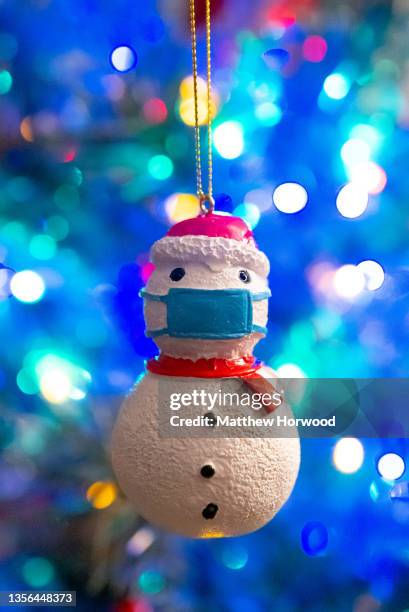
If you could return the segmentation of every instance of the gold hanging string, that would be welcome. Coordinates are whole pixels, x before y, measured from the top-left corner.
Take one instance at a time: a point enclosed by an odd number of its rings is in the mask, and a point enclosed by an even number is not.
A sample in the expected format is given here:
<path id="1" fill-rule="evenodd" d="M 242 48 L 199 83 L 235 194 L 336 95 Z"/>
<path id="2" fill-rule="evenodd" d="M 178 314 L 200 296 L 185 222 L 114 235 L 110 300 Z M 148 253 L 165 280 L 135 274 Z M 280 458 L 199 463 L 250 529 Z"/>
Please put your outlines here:
<path id="1" fill-rule="evenodd" d="M 199 118 L 198 99 L 198 81 L 197 58 L 196 18 L 195 7 L 195 0 L 189 0 L 190 4 L 190 19 L 191 33 L 192 55 L 193 88 L 194 102 L 194 117 L 195 123 L 194 128 L 197 192 L 202 212 L 208 213 L 214 210 L 214 204 L 212 181 L 213 168 L 212 163 L 212 122 L 211 113 L 212 109 L 211 86 L 211 19 L 210 0 L 206 0 L 206 53 L 207 75 L 207 141 L 208 155 L 207 159 L 208 171 L 208 184 L 207 193 L 204 192 L 202 178 L 202 167 Z"/>

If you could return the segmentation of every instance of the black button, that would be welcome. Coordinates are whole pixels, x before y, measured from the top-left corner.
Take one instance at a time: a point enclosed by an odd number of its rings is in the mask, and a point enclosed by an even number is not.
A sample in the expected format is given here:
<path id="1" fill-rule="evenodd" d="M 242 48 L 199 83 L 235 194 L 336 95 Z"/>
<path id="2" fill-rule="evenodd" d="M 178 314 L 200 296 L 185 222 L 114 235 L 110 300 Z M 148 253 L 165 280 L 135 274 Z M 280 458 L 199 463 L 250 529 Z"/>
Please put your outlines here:
<path id="1" fill-rule="evenodd" d="M 210 427 L 215 427 L 217 422 L 217 418 L 215 414 L 211 412 L 206 415 L 207 422 Z"/>
<path id="2" fill-rule="evenodd" d="M 209 503 L 202 511 L 202 515 L 206 520 L 213 519 L 216 515 L 218 511 L 218 507 L 217 505 L 213 503 Z"/>
<path id="3" fill-rule="evenodd" d="M 213 477 L 215 473 L 215 469 L 210 465 L 204 465 L 201 469 L 200 471 L 201 475 L 205 478 L 209 478 Z"/>

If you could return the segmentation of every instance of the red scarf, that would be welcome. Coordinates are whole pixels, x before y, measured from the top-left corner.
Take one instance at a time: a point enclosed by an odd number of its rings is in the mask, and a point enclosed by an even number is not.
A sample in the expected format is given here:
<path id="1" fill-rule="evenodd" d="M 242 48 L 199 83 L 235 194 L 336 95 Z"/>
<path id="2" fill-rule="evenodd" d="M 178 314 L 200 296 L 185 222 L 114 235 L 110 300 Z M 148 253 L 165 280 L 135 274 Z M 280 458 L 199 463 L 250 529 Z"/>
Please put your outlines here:
<path id="1" fill-rule="evenodd" d="M 267 381 L 266 389 L 262 388 L 257 384 L 257 380 L 263 384 L 263 377 L 257 371 L 264 365 L 253 356 L 242 357 L 229 360 L 220 358 L 204 359 L 204 358 L 194 361 L 188 359 L 176 358 L 161 354 L 159 356 L 147 362 L 147 369 L 152 373 L 165 376 L 203 378 L 231 378 L 235 377 L 247 380 L 250 387 L 257 392 L 272 392 L 272 388 Z M 273 412 L 277 407 L 270 402 L 264 404 L 264 408 L 267 413 Z M 257 387 L 256 389 L 253 385 L 253 380 Z"/>
<path id="2" fill-rule="evenodd" d="M 147 369 L 151 372 L 159 375 L 181 377 L 210 378 L 230 378 L 234 377 L 243 378 L 251 378 L 262 365 L 254 356 L 248 356 L 230 360 L 219 358 L 206 359 L 202 358 L 196 361 L 188 359 L 176 358 L 162 354 L 157 357 L 147 362 Z"/>

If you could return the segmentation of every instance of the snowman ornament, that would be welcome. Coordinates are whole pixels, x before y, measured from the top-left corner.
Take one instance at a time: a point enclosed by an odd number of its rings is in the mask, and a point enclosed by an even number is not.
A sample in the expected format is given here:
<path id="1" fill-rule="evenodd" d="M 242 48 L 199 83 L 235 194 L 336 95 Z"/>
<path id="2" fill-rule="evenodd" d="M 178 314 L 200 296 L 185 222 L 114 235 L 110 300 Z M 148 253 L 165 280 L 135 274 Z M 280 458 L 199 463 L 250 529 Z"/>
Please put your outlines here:
<path id="1" fill-rule="evenodd" d="M 217 392 L 222 387 L 224 391 L 254 392 L 270 389 L 276 376 L 272 370 L 256 361 L 253 355 L 254 346 L 266 334 L 269 263 L 267 257 L 257 248 L 252 232 L 242 219 L 210 212 L 175 224 L 151 249 L 151 258 L 155 268 L 142 294 L 148 336 L 152 337 L 160 351 L 159 357 L 148 362 L 147 371 L 137 383 L 123 403 L 114 429 L 112 441 L 112 462 L 119 484 L 139 513 L 150 522 L 169 531 L 193 538 L 238 536 L 259 529 L 275 515 L 289 497 L 297 477 L 300 461 L 300 446 L 296 430 L 288 437 L 263 437 L 252 435 L 248 437 L 164 437 L 160 432 L 159 415 L 169 408 L 169 395 L 183 383 L 183 390 Z M 284 409 L 284 405 L 275 409 L 276 414 Z"/>

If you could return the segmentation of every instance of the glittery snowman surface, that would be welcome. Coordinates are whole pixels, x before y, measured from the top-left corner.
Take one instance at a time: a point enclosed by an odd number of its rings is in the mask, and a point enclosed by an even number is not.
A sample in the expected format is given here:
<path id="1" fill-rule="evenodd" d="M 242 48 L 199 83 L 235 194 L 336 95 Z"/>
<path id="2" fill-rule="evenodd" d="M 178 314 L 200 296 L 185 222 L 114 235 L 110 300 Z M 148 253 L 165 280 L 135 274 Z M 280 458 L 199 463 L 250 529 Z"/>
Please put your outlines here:
<path id="1" fill-rule="evenodd" d="M 170 395 L 178 381 L 148 373 L 124 402 L 114 433 L 113 444 L 113 462 L 121 487 L 143 517 L 160 527 L 190 537 L 209 537 L 236 536 L 256 530 L 264 525 L 276 514 L 290 494 L 297 476 L 300 458 L 299 438 L 252 438 L 234 437 L 234 431 L 229 431 L 230 438 L 167 438 L 162 436 L 159 427 L 160 413 L 169 410 L 166 400 L 166 386 Z M 191 389 L 201 389 L 211 393 L 220 390 L 220 382 L 216 379 L 195 379 Z M 244 383 L 235 378 L 224 380 L 222 390 L 227 393 L 243 391 Z M 188 389 L 184 380 L 183 391 Z M 280 408 L 277 413 L 281 414 L 285 411 Z"/>
<path id="2" fill-rule="evenodd" d="M 246 438 L 230 430 L 227 438 L 164 436 L 160 426 L 161 417 L 169 408 L 169 395 L 183 383 L 183 391 L 195 391 L 235 393 L 252 392 L 247 380 L 240 378 L 212 378 L 167 376 L 149 371 L 142 377 L 123 403 L 113 434 L 112 447 L 113 466 L 121 487 L 143 517 L 162 528 L 190 537 L 221 537 L 236 536 L 259 529 L 273 517 L 289 497 L 297 477 L 300 460 L 300 445 L 296 429 L 282 437 L 261 437 L 251 430 Z M 254 346 L 263 335 L 267 320 L 268 274 L 268 261 L 255 244 L 209 236 L 166 237 L 154 244 L 151 253 L 155 268 L 147 285 L 144 311 L 147 329 L 163 354 L 177 360 L 199 361 L 216 359 L 229 360 L 251 356 Z M 170 316 L 167 300 L 172 291 L 176 297 L 187 295 L 193 306 L 181 310 L 177 326 L 183 330 L 184 320 L 191 319 L 197 299 L 196 325 L 201 328 L 202 318 L 216 330 L 214 337 L 182 337 L 168 329 Z M 244 304 L 252 319 L 248 332 L 233 337 L 223 331 L 223 325 L 230 330 L 239 324 Z M 284 404 L 275 410 L 277 414 L 291 414 L 290 409 Z M 262 367 L 267 378 L 276 376 L 270 369 Z M 233 218 L 236 225 L 244 222 Z M 184 290 L 175 293 L 175 288 Z M 213 299 L 218 301 L 216 309 Z"/>

